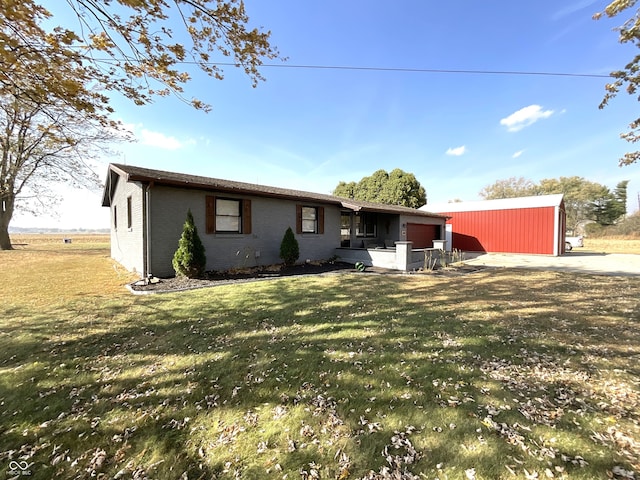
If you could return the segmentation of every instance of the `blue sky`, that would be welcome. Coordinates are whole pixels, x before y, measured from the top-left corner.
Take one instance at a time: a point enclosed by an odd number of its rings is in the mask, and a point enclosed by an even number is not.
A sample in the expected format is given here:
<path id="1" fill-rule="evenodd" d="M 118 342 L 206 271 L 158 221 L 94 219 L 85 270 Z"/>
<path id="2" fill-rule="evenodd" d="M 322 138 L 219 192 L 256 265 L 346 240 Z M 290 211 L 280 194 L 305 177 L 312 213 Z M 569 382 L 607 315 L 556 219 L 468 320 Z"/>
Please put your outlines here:
<path id="1" fill-rule="evenodd" d="M 640 165 L 618 168 L 618 158 L 634 146 L 618 138 L 639 111 L 635 98 L 623 93 L 604 110 L 598 109 L 607 79 L 565 76 L 517 75 L 264 67 L 261 71 L 268 80 L 254 89 L 242 71 L 226 66 L 224 81 L 216 81 L 194 70 L 186 93 L 214 106 L 209 114 L 198 112 L 174 98 L 160 98 L 151 106 L 137 107 L 118 97 L 112 100 L 119 119 L 134 131 L 137 143 L 118 146 L 119 156 L 104 159 L 99 175 L 105 177 L 108 161 L 329 194 L 339 181 L 357 181 L 379 169 L 399 168 L 414 174 L 427 191 L 428 203 L 439 203 L 454 199 L 474 201 L 482 187 L 512 176 L 534 180 L 576 175 L 614 188 L 620 180 L 629 180 L 629 210 L 637 210 L 637 195 L 640 190 Z M 556 72 L 605 75 L 627 63 L 637 50 L 617 43 L 617 33 L 611 30 L 624 19 L 591 20 L 608 3 L 594 0 L 517 2 L 502 0 L 487 2 L 437 2 L 424 0 L 378 1 L 341 1 L 245 0 L 252 25 L 272 30 L 272 42 L 288 60 L 282 65 L 304 65 L 470 71 Z M 61 189 L 64 196 L 58 218 L 15 216 L 12 226 L 109 227 L 108 209 L 100 207 L 100 193 Z"/>

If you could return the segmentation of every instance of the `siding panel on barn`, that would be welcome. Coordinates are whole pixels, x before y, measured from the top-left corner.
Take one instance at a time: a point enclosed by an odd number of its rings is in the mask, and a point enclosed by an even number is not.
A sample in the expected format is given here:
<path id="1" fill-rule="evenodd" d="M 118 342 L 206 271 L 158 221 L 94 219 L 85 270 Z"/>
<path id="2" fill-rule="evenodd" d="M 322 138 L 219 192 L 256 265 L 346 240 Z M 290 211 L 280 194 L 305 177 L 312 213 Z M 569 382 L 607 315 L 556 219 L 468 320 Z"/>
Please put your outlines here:
<path id="1" fill-rule="evenodd" d="M 459 212 L 443 212 L 453 218 L 448 222 L 452 225 L 453 235 L 453 248 L 469 251 L 500 252 L 543 254 L 554 254 L 554 230 L 555 210 L 553 206 L 540 208 Z"/>
<path id="2" fill-rule="evenodd" d="M 446 215 L 450 217 L 447 222 L 447 230 L 452 232 L 450 246 L 456 249 L 471 251 L 558 255 L 564 253 L 566 217 L 562 194 L 545 195 L 513 198 L 429 205 L 421 209 Z"/>

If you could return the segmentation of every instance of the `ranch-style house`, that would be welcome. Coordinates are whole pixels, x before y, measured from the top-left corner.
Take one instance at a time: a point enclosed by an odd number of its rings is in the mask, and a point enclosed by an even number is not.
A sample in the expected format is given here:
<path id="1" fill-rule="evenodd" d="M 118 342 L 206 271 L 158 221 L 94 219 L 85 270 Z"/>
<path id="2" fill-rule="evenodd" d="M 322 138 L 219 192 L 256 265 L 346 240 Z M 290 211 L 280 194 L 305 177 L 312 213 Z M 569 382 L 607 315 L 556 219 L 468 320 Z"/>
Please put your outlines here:
<path id="1" fill-rule="evenodd" d="M 192 212 L 199 235 L 206 250 L 207 262 L 206 269 L 218 271 L 282 263 L 279 254 L 281 241 L 287 228 L 292 227 L 300 248 L 300 262 L 332 259 L 406 271 L 423 266 L 424 249 L 441 248 L 444 241 L 446 216 L 406 207 L 378 204 L 328 195 L 144 168 L 120 164 L 110 164 L 101 203 L 111 211 L 111 256 L 126 268 L 137 273 L 143 278 L 173 276 L 172 258 L 177 248 L 188 210 Z"/>

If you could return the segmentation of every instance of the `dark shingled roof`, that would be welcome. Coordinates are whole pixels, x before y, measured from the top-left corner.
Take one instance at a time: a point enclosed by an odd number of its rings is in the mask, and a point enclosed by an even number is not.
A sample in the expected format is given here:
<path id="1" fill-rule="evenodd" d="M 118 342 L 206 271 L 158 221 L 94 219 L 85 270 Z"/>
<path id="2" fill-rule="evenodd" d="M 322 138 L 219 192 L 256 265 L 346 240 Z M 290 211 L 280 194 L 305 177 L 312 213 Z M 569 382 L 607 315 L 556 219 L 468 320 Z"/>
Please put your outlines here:
<path id="1" fill-rule="evenodd" d="M 146 183 L 151 183 L 182 188 L 190 188 L 240 194 L 247 194 L 265 197 L 273 197 L 301 201 L 310 201 L 335 205 L 355 211 L 389 213 L 446 218 L 445 216 L 421 210 L 400 206 L 380 204 L 329 195 L 269 186 L 213 178 L 151 169 L 121 164 L 110 164 L 102 202 L 102 206 L 110 206 L 110 198 L 116 182 L 114 176 L 118 175 L 126 181 Z"/>

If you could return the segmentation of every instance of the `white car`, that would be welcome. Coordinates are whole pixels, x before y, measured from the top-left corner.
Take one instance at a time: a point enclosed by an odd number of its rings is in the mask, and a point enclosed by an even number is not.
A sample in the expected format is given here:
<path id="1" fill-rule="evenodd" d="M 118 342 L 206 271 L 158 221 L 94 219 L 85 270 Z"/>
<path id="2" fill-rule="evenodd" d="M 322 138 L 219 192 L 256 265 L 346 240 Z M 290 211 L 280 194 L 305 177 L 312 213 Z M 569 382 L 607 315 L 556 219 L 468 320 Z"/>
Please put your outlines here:
<path id="1" fill-rule="evenodd" d="M 581 235 L 579 236 L 565 237 L 565 249 L 566 251 L 570 251 L 575 247 L 583 247 L 584 245 L 583 238 L 585 238 Z"/>

